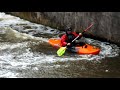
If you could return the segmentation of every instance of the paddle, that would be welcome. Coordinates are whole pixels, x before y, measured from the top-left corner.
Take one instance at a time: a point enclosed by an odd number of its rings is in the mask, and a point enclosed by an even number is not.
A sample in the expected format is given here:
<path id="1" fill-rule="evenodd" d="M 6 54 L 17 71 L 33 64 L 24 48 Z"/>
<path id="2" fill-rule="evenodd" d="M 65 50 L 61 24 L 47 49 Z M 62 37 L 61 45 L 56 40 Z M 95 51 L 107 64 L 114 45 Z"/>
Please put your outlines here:
<path id="1" fill-rule="evenodd" d="M 65 52 L 67 48 L 67 46 L 63 47 L 61 47 L 57 52 L 58 57 L 59 56 L 62 56 Z M 93 26 L 93 24 L 90 25 L 90 26 L 85 29 L 82 33 L 86 32 L 87 30 Z M 75 41 L 78 37 L 82 35 L 80 32 L 79 34 L 74 40 L 73 39 L 71 43 Z"/>

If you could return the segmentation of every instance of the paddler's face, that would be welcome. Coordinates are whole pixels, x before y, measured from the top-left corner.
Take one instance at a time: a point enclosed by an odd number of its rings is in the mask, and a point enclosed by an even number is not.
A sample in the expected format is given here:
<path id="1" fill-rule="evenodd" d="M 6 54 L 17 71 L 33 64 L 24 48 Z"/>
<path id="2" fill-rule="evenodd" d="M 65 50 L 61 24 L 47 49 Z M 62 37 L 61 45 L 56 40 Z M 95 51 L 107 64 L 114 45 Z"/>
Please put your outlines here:
<path id="1" fill-rule="evenodd" d="M 71 31 L 67 31 L 67 34 L 71 34 L 73 32 Z"/>

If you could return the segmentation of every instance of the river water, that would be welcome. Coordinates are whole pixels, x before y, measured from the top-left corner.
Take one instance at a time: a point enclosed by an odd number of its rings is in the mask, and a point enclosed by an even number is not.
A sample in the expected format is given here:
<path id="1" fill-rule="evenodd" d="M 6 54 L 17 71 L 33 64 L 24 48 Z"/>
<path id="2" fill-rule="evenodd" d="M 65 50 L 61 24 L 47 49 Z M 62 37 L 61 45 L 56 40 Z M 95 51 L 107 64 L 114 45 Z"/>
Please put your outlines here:
<path id="1" fill-rule="evenodd" d="M 109 43 L 110 42 L 104 42 L 88 38 L 85 38 L 88 43 L 96 45 L 100 47 L 101 47 L 101 51 L 99 55 L 82 55 L 72 54 L 68 52 L 64 53 L 66 54 L 61 57 L 58 57 L 56 53 L 57 49 L 55 49 L 51 46 L 48 43 L 48 39 L 51 38 L 59 38 L 59 34 L 64 33 L 56 29 L 46 26 L 39 24 L 34 23 L 21 19 L 18 17 L 12 16 L 8 14 L 1 12 L 0 15 L 0 77 L 3 78 L 114 78 L 119 78 L 120 76 L 120 59 L 119 52 L 120 54 L 120 49 L 117 45 Z"/>

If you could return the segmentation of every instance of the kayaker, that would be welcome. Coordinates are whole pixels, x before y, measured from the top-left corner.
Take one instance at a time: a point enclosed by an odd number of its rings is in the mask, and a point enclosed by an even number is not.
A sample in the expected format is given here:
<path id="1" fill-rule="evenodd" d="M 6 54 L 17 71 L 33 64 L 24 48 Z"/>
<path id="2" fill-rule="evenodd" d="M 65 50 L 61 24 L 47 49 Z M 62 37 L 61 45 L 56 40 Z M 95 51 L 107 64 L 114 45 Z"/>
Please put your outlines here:
<path id="1" fill-rule="evenodd" d="M 83 46 L 85 43 L 84 42 L 80 40 L 82 36 L 82 33 L 78 33 L 73 31 L 71 27 L 67 27 L 69 28 L 65 29 L 66 34 L 62 35 L 61 39 L 61 43 L 63 47 L 66 46 L 67 46 L 67 49 L 73 52 L 76 52 L 75 47 L 77 45 Z M 73 42 L 71 41 L 73 40 L 79 35 L 80 34 L 79 38 Z M 72 43 L 71 44 L 71 42 L 72 42 Z"/>

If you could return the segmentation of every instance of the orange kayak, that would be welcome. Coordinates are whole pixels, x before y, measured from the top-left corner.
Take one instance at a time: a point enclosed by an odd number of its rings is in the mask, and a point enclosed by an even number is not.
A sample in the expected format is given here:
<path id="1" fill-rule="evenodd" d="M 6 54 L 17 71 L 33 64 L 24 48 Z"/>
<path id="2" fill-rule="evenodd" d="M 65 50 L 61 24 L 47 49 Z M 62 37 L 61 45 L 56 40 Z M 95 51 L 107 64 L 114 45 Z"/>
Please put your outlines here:
<path id="1" fill-rule="evenodd" d="M 75 46 L 76 53 L 81 54 L 91 54 L 95 55 L 99 54 L 100 50 L 101 49 L 97 47 L 89 44 L 86 44 L 82 46 Z M 61 40 L 56 38 L 52 38 L 48 40 L 48 43 L 54 47 L 57 48 L 63 47 L 61 45 Z"/>

